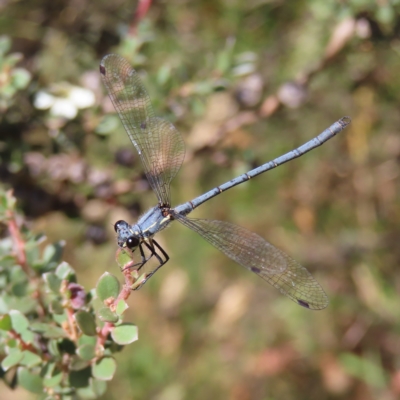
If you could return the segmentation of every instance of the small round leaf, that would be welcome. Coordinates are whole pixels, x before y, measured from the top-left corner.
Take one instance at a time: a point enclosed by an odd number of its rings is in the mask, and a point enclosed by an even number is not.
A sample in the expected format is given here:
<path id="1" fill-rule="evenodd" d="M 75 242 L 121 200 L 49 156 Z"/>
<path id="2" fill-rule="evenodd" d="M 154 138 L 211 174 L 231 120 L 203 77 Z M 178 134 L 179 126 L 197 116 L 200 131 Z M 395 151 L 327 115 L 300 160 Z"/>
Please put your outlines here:
<path id="1" fill-rule="evenodd" d="M 120 291 L 120 284 L 117 278 L 113 275 L 106 272 L 99 279 L 97 283 L 96 289 L 97 295 L 102 302 L 109 298 L 117 298 Z"/>
<path id="2" fill-rule="evenodd" d="M 75 318 L 78 325 L 81 330 L 85 335 L 92 336 L 96 335 L 96 325 L 94 316 L 90 313 L 85 311 L 80 311 L 75 314 Z"/>
<path id="3" fill-rule="evenodd" d="M 54 356 L 57 357 L 61 356 L 60 355 L 60 351 L 58 345 L 58 340 L 49 340 L 48 347 L 49 353 Z"/>
<path id="4" fill-rule="evenodd" d="M 31 78 L 31 77 L 30 73 L 26 70 L 21 68 L 15 68 L 12 75 L 13 81 L 13 86 L 17 88 L 18 89 L 22 89 L 26 87 L 29 82 Z"/>
<path id="5" fill-rule="evenodd" d="M 101 308 L 98 312 L 98 316 L 101 321 L 106 322 L 116 323 L 119 319 L 118 315 L 110 310 L 109 308 L 105 307 L 103 308 Z"/>
<path id="6" fill-rule="evenodd" d="M 104 357 L 98 361 L 94 364 L 92 366 L 92 374 L 96 379 L 104 381 L 111 380 L 116 370 L 116 361 L 111 357 Z"/>
<path id="7" fill-rule="evenodd" d="M 55 387 L 60 384 L 61 380 L 62 382 L 63 374 L 61 370 L 55 370 L 51 376 L 43 378 L 43 382 L 44 386 L 51 388 Z"/>
<path id="8" fill-rule="evenodd" d="M 11 310 L 9 313 L 12 323 L 12 327 L 16 332 L 21 334 L 22 333 L 27 330 L 29 326 L 29 322 L 27 318 L 19 311 L 15 310 Z"/>
<path id="9" fill-rule="evenodd" d="M 81 358 L 77 356 L 73 356 L 70 362 L 70 363 L 69 367 L 70 371 L 79 371 L 86 370 L 90 366 L 90 362 Z"/>
<path id="10" fill-rule="evenodd" d="M 5 314 L 5 315 L 0 316 L 0 330 L 8 331 L 12 329 L 12 322 L 11 318 L 9 314 Z"/>
<path id="11" fill-rule="evenodd" d="M 43 383 L 45 387 L 53 388 L 60 384 L 61 380 L 62 382 L 63 375 L 62 371 L 58 368 L 56 363 L 54 362 L 48 362 L 43 368 L 41 372 L 41 376 L 43 377 Z"/>
<path id="12" fill-rule="evenodd" d="M 54 273 L 52 272 L 48 272 L 43 275 L 43 277 L 49 288 L 53 293 L 60 294 L 60 289 L 62 280 Z"/>
<path id="13" fill-rule="evenodd" d="M 24 342 L 29 344 L 34 343 L 35 337 L 34 333 L 29 330 L 27 330 L 22 333 L 21 332 L 21 337 Z"/>
<path id="14" fill-rule="evenodd" d="M 29 368 L 30 368 L 36 365 L 39 365 L 42 361 L 41 357 L 40 357 L 36 354 L 30 351 L 26 350 L 24 351 L 23 352 L 23 358 L 20 363 L 20 364 Z"/>
<path id="15" fill-rule="evenodd" d="M 43 260 L 45 263 L 58 262 L 61 258 L 62 253 L 65 242 L 58 242 L 56 243 L 50 244 L 45 247 L 43 254 Z"/>
<path id="16" fill-rule="evenodd" d="M 91 359 L 95 358 L 96 352 L 96 345 L 90 344 L 84 344 L 77 349 L 77 353 L 83 360 L 88 361 L 93 360 Z"/>
<path id="17" fill-rule="evenodd" d="M 122 345 L 126 345 L 138 340 L 138 329 L 136 325 L 128 323 L 126 323 L 115 327 L 112 331 L 111 334 L 113 340 L 118 344 Z"/>
<path id="18" fill-rule="evenodd" d="M 18 349 L 16 349 L 12 351 L 11 350 L 9 355 L 4 358 L 1 363 L 1 366 L 4 371 L 6 371 L 10 368 L 15 366 L 19 364 L 23 357 L 23 353 Z"/>
<path id="19" fill-rule="evenodd" d="M 52 325 L 45 323 L 35 322 L 31 324 L 30 328 L 33 332 L 40 333 L 46 338 L 53 339 L 61 338 L 66 337 L 66 332 L 61 328 L 57 326 Z"/>
<path id="20" fill-rule="evenodd" d="M 70 281 L 75 280 L 72 278 L 75 278 L 75 272 L 71 266 L 67 263 L 65 262 L 61 262 L 56 269 L 55 273 L 60 279 L 64 279 Z"/>
<path id="21" fill-rule="evenodd" d="M 64 313 L 64 309 L 60 301 L 56 300 L 52 300 L 50 304 L 50 308 L 51 312 L 58 315 L 62 315 Z"/>
<path id="22" fill-rule="evenodd" d="M 17 372 L 18 382 L 22 387 L 30 392 L 38 394 L 40 394 L 43 392 L 43 388 L 42 379 L 39 375 L 33 373 L 24 367 L 19 367 Z"/>
<path id="23" fill-rule="evenodd" d="M 127 251 L 120 249 L 117 251 L 116 260 L 120 268 L 123 269 L 126 265 L 132 261 L 132 257 Z"/>
<path id="24" fill-rule="evenodd" d="M 82 335 L 78 340 L 78 345 L 80 346 L 85 344 L 89 344 L 94 345 L 97 343 L 97 338 L 92 336 L 90 336 Z"/>
<path id="25" fill-rule="evenodd" d="M 116 308 L 116 313 L 121 316 L 129 306 L 128 305 L 122 298 L 121 300 L 119 300 L 117 305 Z"/>
<path id="26" fill-rule="evenodd" d="M 107 388 L 107 383 L 104 381 L 97 380 L 92 378 L 90 378 L 89 382 L 89 386 L 85 388 L 81 388 L 77 390 L 77 393 L 81 399 L 96 399 L 103 395 L 105 392 Z"/>

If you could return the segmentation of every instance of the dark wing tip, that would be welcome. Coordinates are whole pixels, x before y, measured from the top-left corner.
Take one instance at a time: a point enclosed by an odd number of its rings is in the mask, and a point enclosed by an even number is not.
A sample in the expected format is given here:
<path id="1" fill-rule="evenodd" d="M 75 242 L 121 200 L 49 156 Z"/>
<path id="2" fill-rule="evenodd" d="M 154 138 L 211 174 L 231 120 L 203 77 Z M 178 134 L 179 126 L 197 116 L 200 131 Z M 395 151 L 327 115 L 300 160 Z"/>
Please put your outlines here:
<path id="1" fill-rule="evenodd" d="M 121 57 L 115 54 L 109 54 L 105 56 L 104 56 L 102 60 L 101 61 L 99 68 L 101 74 L 105 76 L 106 74 L 106 65 L 107 59 L 112 59 L 108 61 L 110 62 L 114 58 L 121 58 Z"/>
<path id="2" fill-rule="evenodd" d="M 307 302 L 307 301 L 299 299 L 297 299 L 297 303 L 301 306 L 308 309 L 315 310 L 321 310 L 327 307 L 328 303 L 327 299 L 323 304 L 322 302 L 320 303 L 315 304 Z"/>
<path id="3" fill-rule="evenodd" d="M 310 309 L 310 304 L 307 302 L 303 300 L 299 299 L 297 299 L 298 304 L 306 308 Z"/>

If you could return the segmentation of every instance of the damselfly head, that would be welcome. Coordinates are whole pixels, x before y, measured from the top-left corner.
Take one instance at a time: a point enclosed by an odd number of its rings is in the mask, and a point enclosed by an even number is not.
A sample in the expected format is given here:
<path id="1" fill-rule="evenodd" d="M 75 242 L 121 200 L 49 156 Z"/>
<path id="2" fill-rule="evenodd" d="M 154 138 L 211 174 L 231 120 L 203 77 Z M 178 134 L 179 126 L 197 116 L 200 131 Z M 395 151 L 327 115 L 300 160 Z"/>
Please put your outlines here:
<path id="1" fill-rule="evenodd" d="M 117 233 L 123 229 L 125 229 L 129 228 L 129 224 L 126 222 L 122 220 L 118 220 L 114 225 L 114 229 L 116 233 Z"/>

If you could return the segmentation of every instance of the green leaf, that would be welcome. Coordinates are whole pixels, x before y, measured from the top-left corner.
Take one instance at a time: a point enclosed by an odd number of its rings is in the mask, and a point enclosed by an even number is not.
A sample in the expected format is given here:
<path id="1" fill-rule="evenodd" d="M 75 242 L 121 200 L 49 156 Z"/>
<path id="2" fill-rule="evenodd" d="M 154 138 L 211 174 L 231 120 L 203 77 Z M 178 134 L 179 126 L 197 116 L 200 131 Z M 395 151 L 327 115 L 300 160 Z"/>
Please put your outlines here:
<path id="1" fill-rule="evenodd" d="M 55 387 L 60 384 L 61 380 L 62 382 L 63 375 L 62 371 L 58 368 L 56 367 L 56 363 L 52 362 L 48 362 L 44 367 L 41 372 L 41 376 L 43 377 L 43 383 L 45 387 L 51 387 L 51 388 Z"/>
<path id="2" fill-rule="evenodd" d="M 11 287 L 11 291 L 14 296 L 18 297 L 22 297 L 26 296 L 28 287 L 27 282 L 16 282 L 18 283 L 14 283 Z"/>
<path id="3" fill-rule="evenodd" d="M 81 388 L 77 390 L 77 392 L 80 398 L 85 399 L 96 399 L 103 395 L 105 392 L 107 387 L 107 383 L 104 381 L 97 380 L 92 378 L 90 378 L 89 382 L 89 386 L 85 388 Z"/>
<path id="4" fill-rule="evenodd" d="M 123 250 L 120 250 L 117 255 L 117 256 L 116 260 L 120 268 L 124 268 L 126 265 L 128 263 L 132 261 L 132 256 L 127 252 Z"/>
<path id="5" fill-rule="evenodd" d="M 90 361 L 84 360 L 81 358 L 75 355 L 71 360 L 70 362 L 69 369 L 72 371 L 81 371 L 85 369 L 90 366 Z"/>
<path id="6" fill-rule="evenodd" d="M 75 281 L 76 279 L 75 271 L 73 269 L 68 263 L 64 262 L 62 262 L 62 263 L 58 265 L 55 272 L 58 277 L 63 280 L 64 279 L 70 281 Z"/>
<path id="7" fill-rule="evenodd" d="M 8 283 L 8 278 L 4 273 L 0 273 L 0 290 L 3 290 L 7 287 Z M 2 259 L 0 259 L 0 265 L 1 265 L 4 258 Z"/>
<path id="8" fill-rule="evenodd" d="M 4 358 L 1 363 L 1 366 L 4 371 L 6 371 L 11 368 L 19 364 L 21 360 L 22 360 L 24 355 L 23 354 L 19 349 L 12 349 L 9 354 L 9 355 Z"/>
<path id="9" fill-rule="evenodd" d="M 171 77 L 171 66 L 167 64 L 163 64 L 159 69 L 157 75 L 157 82 L 160 86 L 164 86 Z"/>
<path id="10" fill-rule="evenodd" d="M 66 337 L 66 333 L 62 328 L 52 325 L 44 323 L 43 323 L 36 322 L 31 324 L 30 328 L 33 332 L 40 333 L 46 338 L 53 339 Z"/>
<path id="11" fill-rule="evenodd" d="M 43 388 L 42 379 L 38 374 L 34 374 L 24 367 L 19 367 L 17 372 L 18 382 L 21 386 L 22 387 L 30 392 L 37 394 L 41 394 L 43 392 Z"/>
<path id="12" fill-rule="evenodd" d="M 16 91 L 16 88 L 11 84 L 11 80 L 9 78 L 8 81 L 5 85 L 2 86 L 2 90 L 1 90 L 3 97 L 10 99 L 11 98 L 15 95 Z"/>
<path id="13" fill-rule="evenodd" d="M 105 301 L 107 299 L 112 298 L 116 299 L 120 291 L 120 284 L 118 280 L 115 276 L 110 274 L 106 271 L 99 279 L 97 283 L 96 288 L 97 295 L 101 301 Z"/>
<path id="14" fill-rule="evenodd" d="M 115 313 L 112 312 L 109 308 L 105 307 L 103 308 L 101 308 L 98 312 L 98 316 L 101 321 L 106 322 L 110 322 L 114 323 L 118 321 L 119 320 L 119 316 Z"/>
<path id="15" fill-rule="evenodd" d="M 13 267 L 17 267 L 21 268 L 20 266 L 16 266 L 15 263 L 15 257 L 12 256 L 7 254 L 11 251 L 11 246 L 9 247 L 6 239 L 4 239 L 0 241 L 0 253 L 6 252 L 5 253 L 4 255 L 1 259 L 1 264 L 0 264 L 4 272 L 6 270 L 11 271 Z M 5 275 L 4 278 L 8 278 Z M 6 247 L 5 249 L 3 248 Z"/>
<path id="16" fill-rule="evenodd" d="M 64 313 L 58 314 L 53 314 L 52 317 L 53 321 L 58 325 L 62 325 L 61 326 L 68 320 L 67 314 L 65 310 L 65 308 L 63 312 Z"/>
<path id="17" fill-rule="evenodd" d="M 9 268 L 9 274 L 10 282 L 15 283 L 25 283 L 27 282 L 27 278 L 26 274 L 23 270 L 21 266 L 17 265 L 14 265 Z"/>
<path id="18" fill-rule="evenodd" d="M 43 378 L 43 383 L 45 387 L 47 387 L 51 388 L 55 387 L 61 383 L 63 376 L 63 375 L 62 371 L 57 369 L 56 371 L 55 369 L 54 375 L 50 377 L 47 377 Z"/>
<path id="19" fill-rule="evenodd" d="M 92 375 L 97 379 L 104 381 L 111 380 L 115 373 L 116 369 L 116 361 L 111 357 L 103 357 L 103 358 L 99 360 L 94 364 L 92 366 Z"/>
<path id="20" fill-rule="evenodd" d="M 18 348 L 19 350 L 19 341 L 18 343 L 17 339 L 13 338 L 9 338 L 6 343 L 9 348 L 11 349 Z"/>
<path id="21" fill-rule="evenodd" d="M 96 297 L 96 291 L 94 287 L 93 289 L 92 289 L 88 292 L 87 292 L 85 301 L 86 301 L 87 305 L 88 304 Z"/>
<path id="22" fill-rule="evenodd" d="M 28 241 L 27 241 L 25 245 L 25 251 L 28 263 L 32 265 L 38 260 L 39 256 L 39 251 L 38 246 L 36 242 L 32 240 Z"/>
<path id="23" fill-rule="evenodd" d="M 95 317 L 91 313 L 84 311 L 80 311 L 76 313 L 75 314 L 75 318 L 78 325 L 81 330 L 84 334 L 89 336 L 93 336 L 97 334 L 96 329 Z"/>
<path id="24" fill-rule="evenodd" d="M 77 354 L 84 360 L 89 361 L 95 358 L 96 352 L 96 345 L 90 344 L 84 344 L 77 349 Z"/>
<path id="25" fill-rule="evenodd" d="M 58 262 L 59 262 L 61 258 L 64 245 L 63 241 L 55 243 L 49 245 L 44 249 L 43 256 L 43 260 L 45 263 Z"/>
<path id="26" fill-rule="evenodd" d="M 25 350 L 21 353 L 23 353 L 23 358 L 20 363 L 20 364 L 29 368 L 31 368 L 36 365 L 39 365 L 42 361 L 41 357 L 40 357 L 32 352 L 27 350 Z"/>
<path id="27" fill-rule="evenodd" d="M 387 387 L 388 379 L 385 373 L 385 371 L 381 364 L 381 360 L 378 356 L 376 360 L 361 357 L 351 353 L 343 353 L 339 355 L 339 360 L 348 374 L 353 376 L 363 381 L 372 387 L 379 389 Z"/>
<path id="28" fill-rule="evenodd" d="M 50 340 L 48 345 L 48 349 L 51 355 L 56 356 L 54 357 L 59 357 L 60 355 L 60 351 L 58 345 L 58 340 Z"/>
<path id="29" fill-rule="evenodd" d="M 27 314 L 36 310 L 37 304 L 37 300 L 32 298 L 31 296 L 22 297 L 22 298 L 9 295 L 7 292 L 3 292 L 3 293 L 0 299 L 1 308 L 3 309 L 5 304 L 7 308 L 7 311 L 11 310 L 15 310 L 23 314 Z"/>
<path id="30" fill-rule="evenodd" d="M 121 316 L 126 310 L 129 307 L 127 303 L 122 299 L 120 300 L 119 300 L 117 305 L 116 308 L 116 313 Z"/>
<path id="31" fill-rule="evenodd" d="M 13 70 L 12 77 L 12 83 L 15 88 L 20 89 L 24 89 L 28 84 L 31 78 L 31 77 L 30 73 L 26 70 L 22 68 L 16 68 Z"/>
<path id="32" fill-rule="evenodd" d="M 50 304 L 50 311 L 55 314 L 60 315 L 61 315 L 64 313 L 64 309 L 60 301 L 56 300 L 52 300 Z"/>
<path id="33" fill-rule="evenodd" d="M 29 326 L 29 322 L 27 318 L 20 312 L 16 310 L 11 310 L 9 313 L 12 323 L 12 327 L 16 332 L 20 334 L 27 330 Z"/>
<path id="34" fill-rule="evenodd" d="M 126 345 L 138 340 L 138 329 L 136 325 L 128 323 L 125 323 L 115 327 L 111 332 L 112 339 L 118 344 L 122 345 Z"/>
<path id="35" fill-rule="evenodd" d="M 42 275 L 48 287 L 52 292 L 56 294 L 60 294 L 60 290 L 62 279 L 59 278 L 56 274 L 52 272 L 49 272 Z"/>
<path id="36" fill-rule="evenodd" d="M 92 336 L 90 336 L 82 335 L 78 340 L 78 345 L 80 346 L 85 344 L 89 344 L 94 345 L 97 343 L 97 338 Z"/>
<path id="37" fill-rule="evenodd" d="M 5 314 L 5 315 L 0 316 L 0 330 L 9 331 L 12 329 L 12 322 L 11 318 L 9 314 Z"/>
<path id="38" fill-rule="evenodd" d="M 27 330 L 23 332 L 22 331 L 21 336 L 22 340 L 26 343 L 30 344 L 34 342 L 35 336 L 34 338 L 34 333 L 29 330 Z"/>

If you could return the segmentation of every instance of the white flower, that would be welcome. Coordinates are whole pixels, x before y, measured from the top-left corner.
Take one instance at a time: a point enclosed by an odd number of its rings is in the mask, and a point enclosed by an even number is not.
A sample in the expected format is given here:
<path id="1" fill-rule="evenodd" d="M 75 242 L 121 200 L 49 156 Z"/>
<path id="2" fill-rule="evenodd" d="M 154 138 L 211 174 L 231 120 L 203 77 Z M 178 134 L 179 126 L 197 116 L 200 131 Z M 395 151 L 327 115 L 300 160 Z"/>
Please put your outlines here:
<path id="1" fill-rule="evenodd" d="M 54 102 L 50 109 L 50 113 L 55 116 L 59 116 L 63 117 L 67 119 L 72 119 L 76 117 L 78 110 L 77 108 L 70 99 L 66 98 L 67 99 L 59 98 L 55 98 Z"/>
<path id="2" fill-rule="evenodd" d="M 84 88 L 73 86 L 70 91 L 69 98 L 76 106 L 79 109 L 87 108 L 93 106 L 95 102 L 95 97 L 94 93 L 90 90 Z"/>
<path id="3" fill-rule="evenodd" d="M 42 110 L 49 109 L 52 105 L 54 103 L 55 97 L 50 94 L 44 91 L 39 91 L 36 95 L 35 99 L 34 100 L 34 104 L 35 108 Z"/>
<path id="4" fill-rule="evenodd" d="M 34 106 L 38 109 L 44 110 L 49 109 L 52 116 L 58 117 L 62 117 L 69 120 L 75 118 L 79 109 L 87 108 L 94 105 L 95 101 L 95 95 L 91 90 L 71 85 L 67 83 L 59 83 L 49 88 L 48 91 L 43 90 L 38 92 L 34 100 Z"/>

